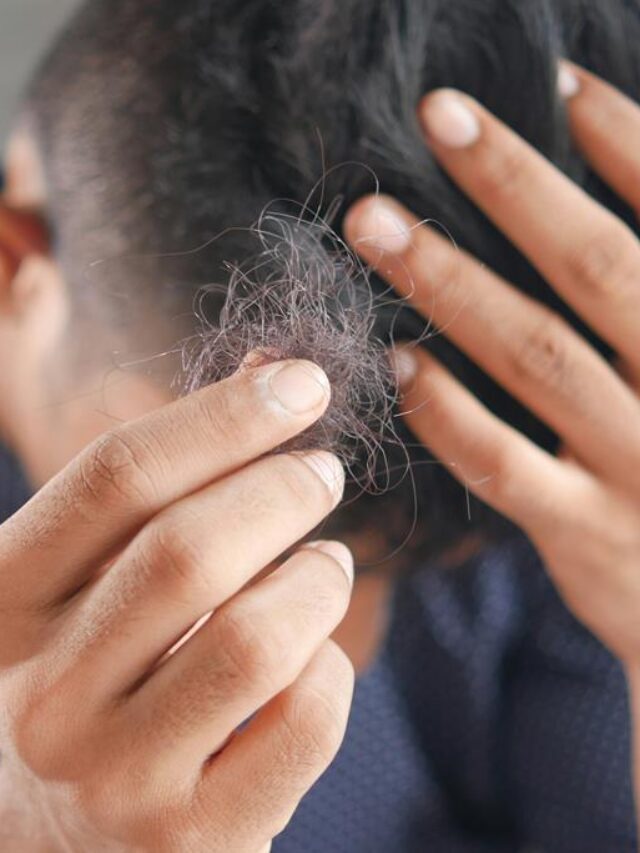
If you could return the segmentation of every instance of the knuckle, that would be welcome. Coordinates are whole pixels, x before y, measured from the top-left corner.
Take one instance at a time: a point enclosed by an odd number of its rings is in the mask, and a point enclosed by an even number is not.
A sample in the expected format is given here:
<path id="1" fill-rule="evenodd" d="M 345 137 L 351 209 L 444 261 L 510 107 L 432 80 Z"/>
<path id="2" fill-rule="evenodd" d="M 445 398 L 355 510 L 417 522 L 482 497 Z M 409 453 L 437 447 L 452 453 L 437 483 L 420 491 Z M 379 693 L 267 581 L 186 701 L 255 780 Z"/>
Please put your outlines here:
<path id="1" fill-rule="evenodd" d="M 301 566 L 302 574 L 307 586 L 303 603 L 303 607 L 308 611 L 312 624 L 323 624 L 328 620 L 333 620 L 343 613 L 351 597 L 351 586 L 344 571 L 332 557 L 312 549 L 303 549 L 302 554 L 304 561 Z"/>
<path id="2" fill-rule="evenodd" d="M 617 301 L 622 301 L 632 296 L 637 300 L 638 288 L 638 268 L 640 264 L 640 255 L 635 237 L 619 223 L 609 225 L 583 245 L 568 258 L 569 274 L 572 280 L 578 281 L 585 293 L 591 297 Z"/>
<path id="3" fill-rule="evenodd" d="M 188 826 L 185 820 L 186 807 L 172 803 L 169 797 L 160 796 L 155 792 L 146 791 L 141 795 L 139 788 L 126 797 L 121 794 L 119 798 L 120 812 L 116 819 L 121 834 L 135 845 L 135 849 L 152 850 L 156 853 L 162 853 L 185 849 L 199 849 L 187 845 Z M 105 812 L 104 801 L 104 791 L 105 787 L 103 783 L 97 793 L 99 808 L 98 816 L 105 815 L 109 828 L 114 826 L 114 803 L 107 801 Z M 122 786 L 122 778 L 115 781 Z"/>
<path id="4" fill-rule="evenodd" d="M 78 812 L 91 826 L 112 832 L 116 830 L 119 837 L 125 838 L 130 842 L 154 842 L 152 847 L 143 846 L 139 849 L 161 850 L 160 841 L 172 829 L 178 829 L 187 803 L 187 792 L 184 786 L 173 778 L 171 782 L 158 772 L 157 768 L 149 765 L 139 750 L 124 753 L 118 748 L 103 751 L 98 760 L 89 767 L 74 787 L 75 800 Z"/>
<path id="5" fill-rule="evenodd" d="M 568 343 L 572 334 L 565 322 L 552 312 L 542 311 L 518 339 L 508 345 L 511 365 L 517 378 L 530 383 L 543 384 L 547 387 L 561 389 L 567 377 Z"/>
<path id="6" fill-rule="evenodd" d="M 125 781 L 122 775 L 106 772 L 101 768 L 102 772 L 89 774 L 73 787 L 73 797 L 76 813 L 86 824 L 99 833 L 105 831 L 111 834 L 116 831 L 118 835 L 130 841 L 143 835 L 150 841 L 154 836 L 154 819 L 150 819 L 141 801 L 141 794 L 139 788 L 133 797 L 126 796 L 123 792 Z"/>
<path id="7" fill-rule="evenodd" d="M 197 398 L 199 413 L 207 428 L 207 432 L 213 436 L 216 444 L 222 447 L 236 446 L 240 443 L 247 432 L 247 419 L 238 402 L 238 389 L 237 384 L 233 390 L 221 384 L 215 388 L 215 395 L 214 399 L 207 397 Z"/>
<path id="8" fill-rule="evenodd" d="M 101 436 L 80 461 L 80 474 L 83 490 L 91 499 L 102 507 L 116 501 L 146 503 L 153 491 L 152 481 L 147 471 L 148 462 L 142 449 L 133 438 L 131 432 L 114 430 Z"/>
<path id="9" fill-rule="evenodd" d="M 267 631 L 258 632 L 250 614 L 237 604 L 228 606 L 218 614 L 218 626 L 219 640 L 216 651 L 221 654 L 235 682 L 239 680 L 248 690 L 255 691 L 277 692 L 279 688 L 277 674 L 282 673 L 286 668 L 288 656 L 281 644 Z"/>
<path id="10" fill-rule="evenodd" d="M 208 850 L 212 853 L 222 853 L 222 851 L 242 850 L 241 843 L 257 822 L 255 810 L 251 812 L 250 820 L 247 819 L 242 800 L 226 786 L 223 780 L 216 778 L 215 774 L 210 774 L 207 778 L 206 784 L 199 787 L 195 792 L 189 804 L 188 813 L 189 823 L 200 836 L 200 846 L 194 845 L 193 850 Z M 214 808 L 216 812 L 215 829 L 215 843 L 211 836 L 211 815 Z"/>
<path id="11" fill-rule="evenodd" d="M 282 720 L 288 745 L 288 762 L 295 766 L 302 766 L 316 768 L 326 768 L 335 756 L 343 739 L 346 726 L 346 719 L 340 703 L 328 697 L 324 693 L 306 688 L 294 688 L 282 708 Z"/>
<path id="12" fill-rule="evenodd" d="M 192 594 L 196 592 L 209 592 L 206 554 L 199 536 L 195 535 L 193 520 L 182 510 L 173 508 L 164 512 L 147 526 L 142 547 L 144 554 L 144 562 L 156 583 L 166 584 L 172 592 L 180 593 L 187 590 Z"/>
<path id="13" fill-rule="evenodd" d="M 114 823 L 126 823 L 122 819 L 119 806 L 120 798 L 114 801 L 113 792 L 118 790 L 118 784 L 122 780 L 116 780 L 116 785 L 111 784 L 111 780 L 100 774 L 99 778 L 94 775 L 83 779 L 81 784 L 77 784 L 74 788 L 74 799 L 77 812 L 93 827 L 100 829 L 108 822 L 113 830 Z"/>
<path id="14" fill-rule="evenodd" d="M 518 470 L 517 462 L 513 457 L 511 450 L 501 444 L 494 452 L 489 471 L 479 488 L 484 500 L 496 507 L 502 507 L 511 505 L 510 494 L 514 480 L 514 471 Z"/>
<path id="15" fill-rule="evenodd" d="M 36 675 L 27 679 L 17 679 L 5 692 L 5 709 L 8 719 L 8 734 L 12 747 L 22 763 L 39 779 L 73 779 L 76 774 L 81 772 L 82 761 L 77 761 L 76 749 L 71 749 L 71 743 L 77 743 L 78 731 L 77 727 L 73 739 L 71 733 L 75 715 L 71 713 L 68 691 L 63 681 L 53 680 L 49 684 Z"/>
<path id="16" fill-rule="evenodd" d="M 518 145 L 513 144 L 502 148 L 488 145 L 483 148 L 483 155 L 477 178 L 481 195 L 488 199 L 498 195 L 502 197 L 513 195 L 521 191 L 527 180 L 529 159 L 527 150 Z"/>

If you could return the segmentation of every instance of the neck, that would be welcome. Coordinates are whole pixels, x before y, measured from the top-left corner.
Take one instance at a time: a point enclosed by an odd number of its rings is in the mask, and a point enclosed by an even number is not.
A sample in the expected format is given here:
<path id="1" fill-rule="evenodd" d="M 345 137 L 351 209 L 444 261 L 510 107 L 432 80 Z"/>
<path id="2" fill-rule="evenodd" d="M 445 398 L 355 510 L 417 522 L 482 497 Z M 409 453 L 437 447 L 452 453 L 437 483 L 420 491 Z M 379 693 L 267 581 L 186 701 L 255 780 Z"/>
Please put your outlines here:
<path id="1" fill-rule="evenodd" d="M 170 401 L 172 395 L 152 384 L 147 378 L 117 369 L 75 385 L 72 389 L 47 392 L 37 397 L 22 396 L 19 405 L 12 405 L 3 438 L 21 462 L 31 484 L 36 488 L 41 486 L 73 459 L 82 449 L 101 434 L 127 421 L 135 419 Z"/>

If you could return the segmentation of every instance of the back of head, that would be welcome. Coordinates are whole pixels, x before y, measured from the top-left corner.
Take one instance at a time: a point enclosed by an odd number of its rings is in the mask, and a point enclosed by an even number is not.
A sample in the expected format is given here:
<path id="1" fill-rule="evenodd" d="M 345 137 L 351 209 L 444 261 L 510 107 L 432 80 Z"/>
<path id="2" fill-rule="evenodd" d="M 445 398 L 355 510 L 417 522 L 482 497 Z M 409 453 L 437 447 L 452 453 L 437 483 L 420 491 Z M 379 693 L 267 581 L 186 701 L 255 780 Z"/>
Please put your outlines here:
<path id="1" fill-rule="evenodd" d="M 556 93 L 557 60 L 568 56 L 633 95 L 640 81 L 640 2 L 631 0 L 274 0 L 86 0 L 42 67 L 31 91 L 32 123 L 44 154 L 58 254 L 73 292 L 80 347 L 86 327 L 129 340 L 143 324 L 176 341 L 193 332 L 193 298 L 205 283 L 228 281 L 227 263 L 241 264 L 256 253 L 256 233 L 250 229 L 268 204 L 280 214 L 317 222 L 328 216 L 339 233 L 343 214 L 357 197 L 376 188 L 396 197 L 419 216 L 440 222 L 460 244 L 522 289 L 570 316 L 537 274 L 443 174 L 424 145 L 415 110 L 421 95 L 439 86 L 457 87 L 476 97 L 595 196 L 631 222 L 631 216 L 587 168 L 571 145 L 563 110 Z M 392 494 L 356 504 L 359 522 L 383 512 L 391 545 L 400 544 L 410 531 L 415 494 L 422 521 L 418 541 L 423 552 L 440 550 L 470 531 L 504 531 L 504 524 L 485 508 L 469 503 L 445 469 L 412 450 L 413 474 Z M 555 439 L 439 335 L 427 343 L 499 415 L 547 446 Z M 388 306 L 377 311 L 372 335 L 381 340 L 420 334 L 424 326 L 409 310 Z M 403 451 L 391 447 L 386 455 L 387 471 L 403 464 Z M 221 305 L 215 297 L 205 306 L 213 323 Z M 107 260 L 108 275 L 95 274 L 95 260 Z M 313 242 L 313 253 L 323 252 L 324 233 Z M 177 263 L 167 261 L 166 253 L 183 253 Z M 384 285 L 372 278 L 371 287 L 381 294 Z"/>

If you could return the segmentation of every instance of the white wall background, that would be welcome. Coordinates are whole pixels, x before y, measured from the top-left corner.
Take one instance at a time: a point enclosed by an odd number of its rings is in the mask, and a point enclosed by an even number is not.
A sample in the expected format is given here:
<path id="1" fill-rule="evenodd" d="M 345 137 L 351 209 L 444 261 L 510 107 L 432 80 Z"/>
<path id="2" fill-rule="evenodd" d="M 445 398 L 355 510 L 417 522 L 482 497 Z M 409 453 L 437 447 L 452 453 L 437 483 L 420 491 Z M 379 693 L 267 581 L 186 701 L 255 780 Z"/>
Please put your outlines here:
<path id="1" fill-rule="evenodd" d="M 0 0 L 0 147 L 4 144 L 16 103 L 22 89 L 39 57 L 52 37 L 79 0 Z"/>

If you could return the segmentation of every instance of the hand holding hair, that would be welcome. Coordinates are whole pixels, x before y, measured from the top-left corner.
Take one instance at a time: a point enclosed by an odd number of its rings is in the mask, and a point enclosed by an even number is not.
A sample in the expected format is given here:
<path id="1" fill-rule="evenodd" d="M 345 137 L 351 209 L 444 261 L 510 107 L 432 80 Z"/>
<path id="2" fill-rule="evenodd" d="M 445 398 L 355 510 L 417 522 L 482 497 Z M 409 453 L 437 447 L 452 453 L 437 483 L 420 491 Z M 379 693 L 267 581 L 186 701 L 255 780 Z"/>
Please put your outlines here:
<path id="1" fill-rule="evenodd" d="M 101 437 L 0 529 L 0 610 L 3 615 L 0 659 L 3 699 L 3 764 L 21 811 L 27 811 L 28 838 L 35 839 L 39 816 L 47 815 L 46 849 L 111 850 L 263 851 L 285 826 L 302 796 L 330 763 L 344 735 L 354 676 L 350 662 L 329 638 L 347 610 L 354 568 L 349 550 L 337 542 L 315 542 L 296 549 L 288 559 L 280 558 L 318 525 L 342 497 L 344 478 L 338 459 L 325 452 L 267 454 L 318 420 L 329 404 L 330 390 L 325 373 L 309 362 L 291 361 L 241 369 L 230 378 Z M 255 578 L 278 563 L 267 576 Z"/>
<path id="2" fill-rule="evenodd" d="M 307 360 L 245 365 L 228 378 L 98 440 L 0 531 L 0 609 L 5 616 L 1 665 L 7 712 L 3 720 L 7 770 L 17 793 L 34 815 L 51 815 L 46 834 L 64 849 L 265 851 L 338 749 L 346 724 L 353 677 L 349 663 L 329 638 L 347 608 L 354 567 L 343 545 L 323 542 L 299 548 L 266 577 L 261 574 L 322 521 L 342 496 L 343 472 L 331 453 L 287 452 L 324 416 L 331 401 L 326 375 Z M 640 460 L 638 244 L 631 232 L 467 96 L 450 92 L 429 95 L 421 109 L 430 146 L 448 173 L 541 271 L 558 293 L 620 356 L 615 371 L 565 322 L 447 242 L 390 199 L 365 199 L 353 209 L 346 228 L 359 253 L 468 355 L 563 437 L 565 450 L 556 459 L 489 412 L 432 357 L 408 344 L 394 356 L 404 390 L 403 410 L 410 426 L 472 491 L 528 532 L 570 607 L 623 661 L 640 706 Z M 561 78 L 576 139 L 593 167 L 638 210 L 640 111 L 611 88 L 576 68 Z M 382 372 L 368 368 L 348 377 L 356 402 L 369 411 L 371 378 L 384 385 Z M 337 351 L 349 357 L 352 339 L 333 329 L 326 368 Z M 332 282 L 348 311 L 354 310 L 348 276 Z M 351 425 L 343 400 L 328 420 L 340 432 Z M 239 276 L 234 281 L 256 324 L 262 318 Z M 226 336 L 213 339 L 226 359 L 244 356 Z M 275 257 L 278 262 L 291 246 L 276 233 Z M 286 341 L 297 343 L 296 328 L 285 327 Z M 277 316 L 278 299 L 265 302 Z"/>

